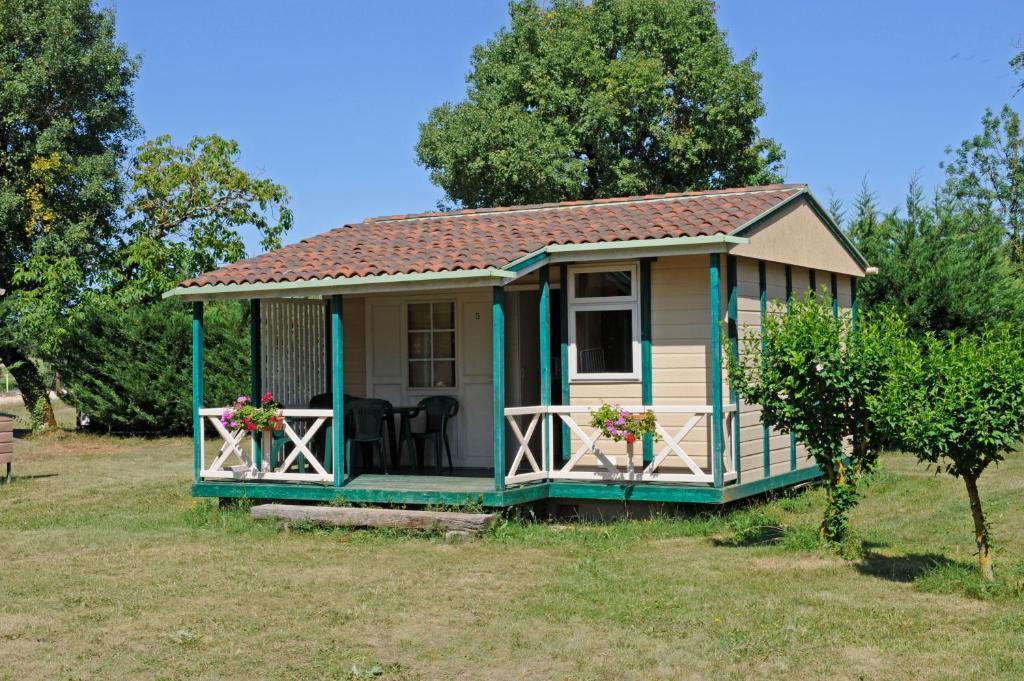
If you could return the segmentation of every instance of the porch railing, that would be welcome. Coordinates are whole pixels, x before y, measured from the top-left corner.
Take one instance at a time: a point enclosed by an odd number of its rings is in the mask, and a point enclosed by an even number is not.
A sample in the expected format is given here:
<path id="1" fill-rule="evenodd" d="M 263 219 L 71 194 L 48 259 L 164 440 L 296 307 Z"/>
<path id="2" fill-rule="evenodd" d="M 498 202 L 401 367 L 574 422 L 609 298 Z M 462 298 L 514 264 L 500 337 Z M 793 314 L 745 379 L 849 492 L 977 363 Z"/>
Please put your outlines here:
<path id="1" fill-rule="evenodd" d="M 504 415 L 515 440 L 516 451 L 505 476 L 505 484 L 516 484 L 542 480 L 561 480 L 714 483 L 714 476 L 707 450 L 695 458 L 686 448 L 685 438 L 712 413 L 711 405 L 655 406 L 625 406 L 629 411 L 638 412 L 650 409 L 659 417 L 671 415 L 690 416 L 679 428 L 657 424 L 658 441 L 651 462 L 643 463 L 641 442 L 625 446 L 625 454 L 610 454 L 602 451 L 600 444 L 611 442 L 602 439 L 599 430 L 589 425 L 590 415 L 599 406 L 542 406 L 506 407 Z M 731 443 L 732 419 L 736 411 L 735 405 L 725 405 L 723 410 L 725 418 L 724 433 L 723 480 L 727 482 L 736 479 Z M 559 437 L 562 423 L 572 432 L 569 458 L 565 461 L 556 461 L 555 437 Z M 535 436 L 540 433 L 540 451 L 534 451 Z M 696 459 L 708 460 L 707 471 Z M 668 462 L 677 464 L 676 468 L 669 470 Z"/>
<path id="2" fill-rule="evenodd" d="M 220 417 L 223 410 L 219 408 L 204 408 L 199 410 L 201 421 L 201 455 L 200 478 L 212 480 L 255 480 L 332 483 L 333 475 L 312 452 L 311 444 L 318 431 L 326 435 L 334 413 L 329 409 L 282 409 L 279 414 L 284 417 L 284 426 L 276 439 L 271 431 L 250 433 L 244 429 L 230 429 L 221 422 Z M 206 436 L 209 427 L 219 436 L 220 443 L 210 461 Z M 304 427 L 298 427 L 299 422 L 304 423 Z"/>

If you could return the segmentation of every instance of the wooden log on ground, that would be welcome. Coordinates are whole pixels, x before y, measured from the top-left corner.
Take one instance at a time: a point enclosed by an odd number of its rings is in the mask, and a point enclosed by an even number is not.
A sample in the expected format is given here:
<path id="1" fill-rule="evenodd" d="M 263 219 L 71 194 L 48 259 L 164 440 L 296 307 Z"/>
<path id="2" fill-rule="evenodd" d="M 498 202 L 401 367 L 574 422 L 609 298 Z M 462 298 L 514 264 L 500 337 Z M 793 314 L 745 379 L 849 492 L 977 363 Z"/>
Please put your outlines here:
<path id="1" fill-rule="evenodd" d="M 338 526 L 363 527 L 379 527 L 454 532 L 479 533 L 488 528 L 495 520 L 496 514 L 449 512 L 380 508 L 313 506 L 290 504 L 263 504 L 252 507 L 251 514 L 254 519 L 279 519 L 289 521 L 308 521 Z"/>

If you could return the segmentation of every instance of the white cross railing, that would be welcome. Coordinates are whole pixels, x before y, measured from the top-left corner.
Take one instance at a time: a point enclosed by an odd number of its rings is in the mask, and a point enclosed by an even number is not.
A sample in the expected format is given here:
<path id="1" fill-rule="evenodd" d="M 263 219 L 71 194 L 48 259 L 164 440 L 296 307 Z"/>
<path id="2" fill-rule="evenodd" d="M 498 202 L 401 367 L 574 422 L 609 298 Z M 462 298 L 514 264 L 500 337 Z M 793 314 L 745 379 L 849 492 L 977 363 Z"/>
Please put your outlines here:
<path id="1" fill-rule="evenodd" d="M 333 482 L 333 476 L 310 450 L 312 438 L 332 420 L 333 412 L 329 409 L 282 409 L 279 414 L 284 417 L 284 426 L 281 432 L 287 440 L 279 457 L 273 457 L 273 434 L 269 431 L 257 431 L 252 433 L 241 428 L 231 430 L 219 420 L 224 409 L 214 408 L 199 409 L 201 428 L 201 478 L 213 480 L 255 480 L 309 482 Z M 222 441 L 212 461 L 207 466 L 206 428 L 211 425 Z M 311 421 L 303 434 L 298 434 L 289 419 Z M 257 436 L 261 445 L 261 461 L 258 467 L 256 453 Z M 243 445 L 249 439 L 248 447 Z"/>
<path id="2" fill-rule="evenodd" d="M 644 466 L 642 460 L 637 462 L 633 444 L 625 444 L 626 454 L 611 454 L 601 450 L 602 431 L 589 425 L 590 415 L 599 406 L 542 406 L 506 407 L 504 414 L 518 446 L 505 475 L 505 484 L 516 484 L 547 479 L 603 481 L 676 482 L 714 484 L 714 473 L 710 467 L 711 458 L 705 449 L 696 459 L 686 449 L 685 439 L 712 411 L 711 405 L 651 406 L 623 406 L 632 413 L 641 413 L 649 409 L 658 417 L 670 415 L 690 415 L 689 419 L 673 433 L 658 422 L 655 428 L 659 437 L 652 460 Z M 737 478 L 731 453 L 732 419 L 736 410 L 735 405 L 726 405 L 723 410 L 725 416 L 724 433 L 723 479 L 727 482 Z M 553 439 L 556 435 L 555 423 L 567 425 L 577 445 L 565 463 L 554 461 Z M 534 451 L 534 438 L 540 426 L 540 453 Z M 709 462 L 706 468 L 697 463 L 700 458 Z M 673 469 L 666 466 L 669 461 L 678 466 Z M 521 426 L 521 420 L 526 423 L 525 431 Z M 576 420 L 582 414 L 586 419 Z"/>

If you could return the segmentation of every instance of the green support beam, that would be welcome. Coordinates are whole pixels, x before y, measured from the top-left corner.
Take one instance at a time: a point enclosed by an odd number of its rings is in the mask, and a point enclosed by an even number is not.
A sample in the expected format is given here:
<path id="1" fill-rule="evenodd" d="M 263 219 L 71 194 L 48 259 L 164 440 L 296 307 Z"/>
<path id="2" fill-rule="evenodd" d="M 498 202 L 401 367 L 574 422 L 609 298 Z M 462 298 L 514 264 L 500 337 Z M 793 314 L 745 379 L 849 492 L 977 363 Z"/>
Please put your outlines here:
<path id="1" fill-rule="evenodd" d="M 857 277 L 850 277 L 851 287 L 851 328 L 856 331 L 858 320 Z"/>
<path id="2" fill-rule="evenodd" d="M 193 472 L 195 481 L 199 483 L 202 464 L 202 455 L 203 437 L 202 420 L 199 411 L 203 406 L 204 396 L 204 338 L 205 334 L 204 317 L 204 304 L 200 302 L 193 302 L 192 335 L 192 396 L 193 418 L 194 458 Z"/>
<path id="3" fill-rule="evenodd" d="M 831 273 L 830 281 L 832 302 L 832 312 L 834 318 L 838 319 L 839 315 L 838 286 L 837 273 Z"/>
<path id="4" fill-rule="evenodd" d="M 727 267 L 728 307 L 727 314 L 729 347 L 730 357 L 735 361 L 739 356 L 738 329 L 738 262 L 736 256 L 727 255 Z M 730 403 L 736 407 L 733 418 L 733 431 L 731 440 L 733 464 L 736 475 L 736 483 L 741 483 L 741 413 L 738 395 L 730 383 L 729 395 Z"/>
<path id="5" fill-rule="evenodd" d="M 550 406 L 552 401 L 551 348 L 551 304 L 550 273 L 549 268 L 546 264 L 539 269 L 539 301 L 538 305 L 539 327 L 540 400 L 542 406 Z M 544 469 L 549 470 L 551 463 L 551 418 L 546 414 L 542 419 L 542 453 Z"/>
<path id="6" fill-rule="evenodd" d="M 642 259 L 640 263 L 640 318 L 641 352 L 642 404 L 649 406 L 654 402 L 653 392 L 652 324 L 652 308 L 651 259 Z M 649 463 L 653 460 L 654 444 L 653 436 L 649 434 L 644 436 L 642 446 L 644 464 Z"/>
<path id="7" fill-rule="evenodd" d="M 250 302 L 250 353 L 251 365 L 250 369 L 251 387 L 251 395 L 254 404 L 259 404 L 263 393 L 262 380 L 261 353 L 261 301 L 253 298 Z M 263 466 L 262 437 L 253 437 L 256 470 L 262 470 Z"/>
<path id="8" fill-rule="evenodd" d="M 720 264 L 720 255 L 715 253 L 710 255 L 709 270 L 710 345 L 712 408 L 712 469 L 715 488 L 722 488 L 724 481 L 724 434 L 722 390 L 721 299 Z"/>
<path id="9" fill-rule="evenodd" d="M 785 265 L 785 272 L 786 295 L 787 305 L 787 311 L 791 311 L 793 300 L 793 289 L 792 270 L 790 265 Z M 791 431 L 790 436 L 790 470 L 796 470 L 796 443 L 795 436 Z M 812 276 L 812 284 L 813 282 L 813 270 L 811 270 Z"/>
<path id="10" fill-rule="evenodd" d="M 560 405 L 568 405 L 570 401 L 570 388 L 569 379 L 570 371 L 568 355 L 568 273 L 567 266 L 563 264 L 560 268 L 560 287 L 559 291 L 560 301 L 560 355 L 561 365 L 560 370 L 561 386 Z M 568 461 L 570 457 L 570 449 L 571 443 L 569 426 L 559 419 L 561 426 L 561 456 L 563 461 Z"/>
<path id="11" fill-rule="evenodd" d="M 767 280 L 766 265 L 765 261 L 758 261 L 759 301 L 761 329 L 763 330 L 765 321 L 767 316 Z M 771 468 L 770 428 L 765 424 L 762 424 L 762 444 L 763 476 L 766 478 L 770 476 Z M 763 354 L 765 346 L 764 336 L 762 332 L 761 339 L 761 349 Z"/>
<path id="12" fill-rule="evenodd" d="M 344 409 L 343 336 L 343 301 L 341 295 L 335 294 L 330 298 L 331 334 L 331 387 L 333 416 L 331 426 L 332 461 L 333 483 L 335 487 L 342 487 L 346 480 L 345 441 L 344 443 Z"/>
<path id="13" fill-rule="evenodd" d="M 494 482 L 496 491 L 505 490 L 505 419 L 504 415 L 505 399 L 505 292 L 503 287 L 496 286 L 492 288 L 492 363 L 493 409 Z"/>
<path id="14" fill-rule="evenodd" d="M 816 274 L 816 270 L 812 268 L 808 270 L 809 274 L 809 287 L 813 295 L 816 297 L 818 293 L 817 289 Z"/>

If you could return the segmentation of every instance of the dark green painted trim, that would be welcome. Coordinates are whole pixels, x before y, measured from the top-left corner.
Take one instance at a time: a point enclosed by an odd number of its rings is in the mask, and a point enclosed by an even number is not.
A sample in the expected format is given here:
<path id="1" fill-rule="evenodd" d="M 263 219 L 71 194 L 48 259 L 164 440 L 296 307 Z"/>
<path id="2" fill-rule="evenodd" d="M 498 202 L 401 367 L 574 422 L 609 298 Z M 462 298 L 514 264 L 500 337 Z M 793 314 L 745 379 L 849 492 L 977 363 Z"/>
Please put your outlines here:
<path id="1" fill-rule="evenodd" d="M 767 278 L 766 265 L 765 261 L 758 261 L 759 303 L 761 329 L 763 330 L 765 320 L 767 316 Z M 770 438 L 770 429 L 766 424 L 762 424 L 762 452 L 763 474 L 766 479 L 770 475 L 771 461 Z M 761 337 L 761 351 L 764 352 L 765 344 L 764 337 L 762 332 Z"/>
<path id="2" fill-rule="evenodd" d="M 496 490 L 500 491 L 505 489 L 505 418 L 504 414 L 505 402 L 505 292 L 503 287 L 495 286 L 492 290 L 492 360 L 493 414 L 494 478 Z"/>
<path id="3" fill-rule="evenodd" d="M 821 470 L 816 466 L 811 466 L 771 477 L 724 488 L 720 503 L 726 503 L 770 491 L 812 480 L 821 476 Z"/>
<path id="4" fill-rule="evenodd" d="M 640 314 L 642 405 L 653 405 L 653 368 L 652 345 L 652 293 L 651 270 L 652 263 L 650 259 L 642 259 L 639 264 L 640 286 Z M 642 447 L 644 463 L 650 463 L 653 459 L 654 441 L 652 435 L 646 435 L 643 439 Z"/>
<path id="5" fill-rule="evenodd" d="M 720 503 L 724 489 L 705 486 L 689 486 L 658 484 L 628 483 L 598 483 L 563 481 L 548 482 L 548 498 L 557 499 L 608 500 L 619 501 L 715 504 Z"/>
<path id="6" fill-rule="evenodd" d="M 331 426 L 333 483 L 335 487 L 340 487 L 346 479 L 346 470 L 344 432 L 344 414 L 343 329 L 343 300 L 341 295 L 332 295 L 330 301 L 331 311 L 331 384 L 333 417 Z"/>
<path id="7" fill-rule="evenodd" d="M 722 389 L 721 305 L 720 256 L 716 252 L 709 255 L 710 360 L 711 368 L 712 416 L 712 468 L 715 487 L 721 488 L 724 483 L 724 434 Z"/>
<path id="8" fill-rule="evenodd" d="M 549 266 L 545 265 L 538 270 L 539 282 L 539 299 L 538 304 L 539 326 L 540 401 L 542 405 L 547 406 L 552 404 L 551 346 L 551 302 L 550 275 Z M 545 468 L 550 463 L 551 449 L 549 445 L 551 436 L 550 429 L 551 419 L 545 415 L 542 419 L 542 448 Z"/>
<path id="9" fill-rule="evenodd" d="M 261 301 L 253 298 L 250 302 L 250 361 L 251 395 L 254 403 L 259 403 L 263 392 L 262 386 L 261 345 Z M 262 471 L 262 437 L 253 437 L 255 467 Z"/>
<path id="10" fill-rule="evenodd" d="M 204 304 L 200 302 L 194 302 L 192 308 L 192 394 L 194 455 L 193 468 L 194 480 L 199 482 L 202 463 L 202 419 L 199 412 L 203 405 L 205 392 L 204 387 L 204 338 L 205 334 L 204 313 Z"/>
<path id="11" fill-rule="evenodd" d="M 785 272 L 786 293 L 787 307 L 787 311 L 792 310 L 793 296 L 793 292 L 792 269 L 790 265 L 785 265 Z M 791 470 L 796 470 L 796 442 L 794 433 L 790 433 L 790 466 Z"/>
<path id="12" fill-rule="evenodd" d="M 570 372 L 568 354 L 568 273 L 567 266 L 563 264 L 559 267 L 560 277 L 560 355 L 561 365 L 560 370 L 561 386 L 560 405 L 566 405 L 570 404 L 570 389 L 569 378 Z M 570 449 L 571 443 L 569 427 L 560 418 L 556 420 L 561 423 L 561 455 L 563 461 L 568 461 L 570 457 Z"/>
<path id="13" fill-rule="evenodd" d="M 856 277 L 850 277 L 851 289 L 851 329 L 856 330 L 858 323 L 858 306 L 857 289 L 858 281 Z"/>
<path id="14" fill-rule="evenodd" d="M 546 252 L 542 251 L 519 262 L 504 268 L 509 271 L 518 272 L 546 259 L 548 256 Z"/>
<path id="15" fill-rule="evenodd" d="M 808 270 L 809 276 L 809 287 L 813 295 L 816 297 L 818 293 L 817 288 L 816 271 L 813 267 Z"/>
<path id="16" fill-rule="evenodd" d="M 838 281 L 836 273 L 831 273 L 830 280 L 832 303 L 832 309 L 833 317 L 838 319 L 839 313 L 838 288 Z"/>
<path id="17" fill-rule="evenodd" d="M 738 262 L 736 256 L 727 255 L 727 287 L 728 293 L 727 316 L 727 326 L 729 345 L 729 351 L 731 358 L 738 359 L 739 355 L 738 330 Z M 738 395 L 730 383 L 729 394 L 731 404 L 736 405 L 733 420 L 733 432 L 731 440 L 733 464 L 736 475 L 736 483 L 741 482 L 742 473 L 741 468 L 741 444 L 740 440 L 741 428 L 741 412 Z"/>

